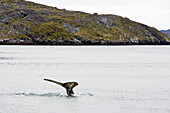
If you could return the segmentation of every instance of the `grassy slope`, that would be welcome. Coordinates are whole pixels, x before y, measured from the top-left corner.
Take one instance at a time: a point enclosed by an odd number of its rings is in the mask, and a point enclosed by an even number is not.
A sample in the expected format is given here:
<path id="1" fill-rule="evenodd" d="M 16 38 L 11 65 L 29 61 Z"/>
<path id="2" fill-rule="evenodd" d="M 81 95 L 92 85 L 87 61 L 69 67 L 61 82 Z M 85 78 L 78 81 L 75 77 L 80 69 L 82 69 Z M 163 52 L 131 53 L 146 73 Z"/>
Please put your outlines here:
<path id="1" fill-rule="evenodd" d="M 50 39 L 61 40 L 89 40 L 118 41 L 122 42 L 125 41 L 130 41 L 134 42 L 139 41 L 145 41 L 145 40 L 153 42 L 158 41 L 167 41 L 169 40 L 166 35 L 160 32 L 156 29 L 130 20 L 128 18 L 124 18 L 120 16 L 112 15 L 94 15 L 81 12 L 63 10 L 39 4 L 37 4 L 23 0 L 1 0 L 0 4 L 1 8 L 0 13 L 0 39 L 8 38 L 19 39 L 25 39 L 46 40 Z"/>

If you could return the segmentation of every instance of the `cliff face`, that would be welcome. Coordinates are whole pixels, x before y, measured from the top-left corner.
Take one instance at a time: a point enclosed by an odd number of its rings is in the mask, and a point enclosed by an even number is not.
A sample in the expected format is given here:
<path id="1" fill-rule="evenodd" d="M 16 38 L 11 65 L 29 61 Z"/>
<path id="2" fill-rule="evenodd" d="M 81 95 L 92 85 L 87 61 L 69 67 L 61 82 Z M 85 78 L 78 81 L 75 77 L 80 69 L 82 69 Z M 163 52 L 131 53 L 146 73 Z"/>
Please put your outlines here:
<path id="1" fill-rule="evenodd" d="M 112 15 L 98 15 L 97 13 L 93 14 L 88 14 L 83 12 L 75 11 L 68 11 L 64 9 L 60 9 L 30 2 L 23 0 L 1 0 L 0 5 L 0 44 L 169 44 L 170 40 L 167 36 L 156 29 L 152 27 L 132 21 L 127 18 L 124 18 L 120 16 Z"/>

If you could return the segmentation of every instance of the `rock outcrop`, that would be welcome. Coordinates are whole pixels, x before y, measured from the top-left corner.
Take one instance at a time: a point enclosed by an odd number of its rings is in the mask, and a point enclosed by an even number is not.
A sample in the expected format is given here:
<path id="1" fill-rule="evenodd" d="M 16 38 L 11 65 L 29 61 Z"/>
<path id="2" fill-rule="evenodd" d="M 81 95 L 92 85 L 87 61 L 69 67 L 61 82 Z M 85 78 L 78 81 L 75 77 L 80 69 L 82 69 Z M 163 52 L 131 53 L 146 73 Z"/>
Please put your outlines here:
<path id="1" fill-rule="evenodd" d="M 94 44 L 98 45 L 103 44 L 103 45 L 108 44 L 112 45 L 123 44 L 170 44 L 170 39 L 163 33 L 152 27 L 136 22 L 130 20 L 130 19 L 115 15 L 100 15 L 96 13 L 94 14 L 90 14 L 78 11 L 68 11 L 64 9 L 59 9 L 55 7 L 51 7 L 44 5 L 34 3 L 23 0 L 1 0 L 0 5 L 0 44 L 52 44 L 56 45 L 63 44 Z"/>

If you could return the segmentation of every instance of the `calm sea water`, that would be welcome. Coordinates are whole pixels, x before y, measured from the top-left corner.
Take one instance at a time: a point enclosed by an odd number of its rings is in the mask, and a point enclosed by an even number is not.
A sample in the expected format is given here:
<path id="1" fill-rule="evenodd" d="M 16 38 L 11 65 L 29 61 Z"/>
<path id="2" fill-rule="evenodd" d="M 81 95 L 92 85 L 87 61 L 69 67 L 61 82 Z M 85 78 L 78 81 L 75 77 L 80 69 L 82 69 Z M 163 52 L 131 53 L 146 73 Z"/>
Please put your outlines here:
<path id="1" fill-rule="evenodd" d="M 0 46 L 0 113 L 170 113 L 170 46 L 132 46 L 128 47 L 126 46 L 122 47 L 102 46 L 98 47 L 86 46 L 80 46 L 76 47 L 72 46 L 28 46 Z M 76 81 L 80 84 L 74 89 L 75 93 L 75 97 L 68 97 L 66 93 L 65 89 L 55 84 L 43 81 L 43 78 L 50 78 L 61 82 Z"/>

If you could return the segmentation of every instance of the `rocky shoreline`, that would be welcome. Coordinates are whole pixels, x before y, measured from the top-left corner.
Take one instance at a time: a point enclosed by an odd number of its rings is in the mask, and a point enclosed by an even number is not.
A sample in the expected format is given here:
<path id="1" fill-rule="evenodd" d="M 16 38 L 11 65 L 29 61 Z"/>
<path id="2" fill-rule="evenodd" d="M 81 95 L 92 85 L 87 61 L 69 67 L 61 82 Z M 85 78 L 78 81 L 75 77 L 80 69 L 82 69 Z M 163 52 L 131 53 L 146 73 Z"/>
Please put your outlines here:
<path id="1" fill-rule="evenodd" d="M 25 39 L 21 40 L 5 39 L 0 39 L 0 45 L 170 45 L 170 42 L 158 41 L 160 42 L 156 41 L 155 42 L 153 41 L 147 41 L 149 40 L 142 41 L 144 40 L 140 41 L 112 41 L 96 40 L 95 41 L 89 40 L 75 40 L 77 41 L 73 40 L 54 40 L 56 39 L 50 40 L 52 39 L 45 40 L 41 39 L 43 40 L 37 40 L 29 39 L 31 40 L 27 39 L 27 40 Z"/>

